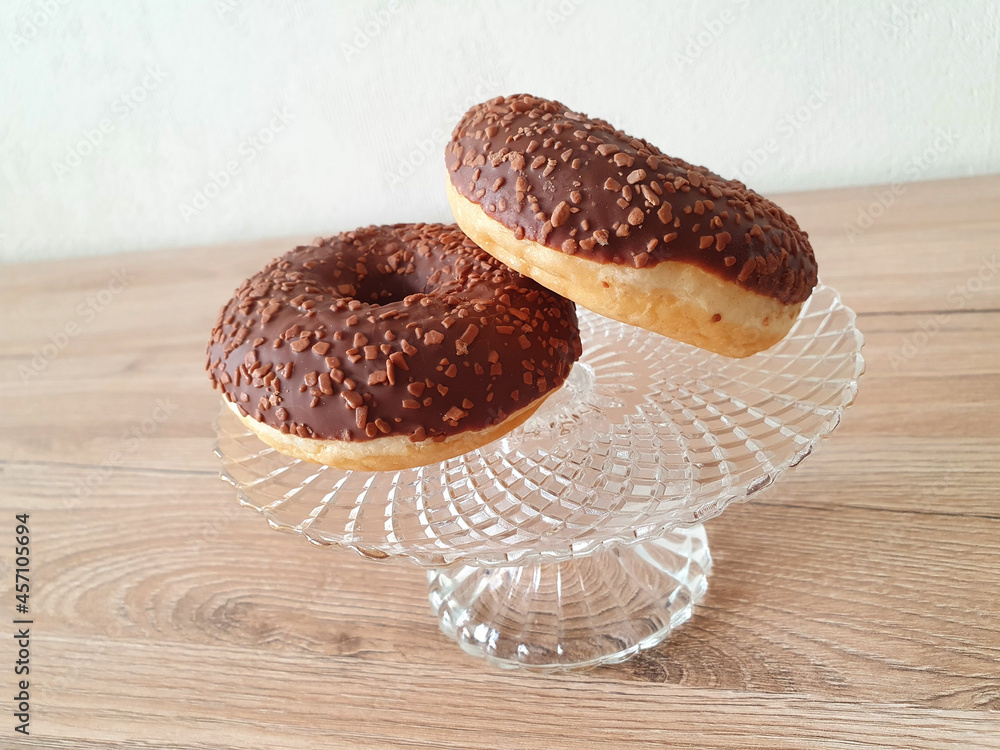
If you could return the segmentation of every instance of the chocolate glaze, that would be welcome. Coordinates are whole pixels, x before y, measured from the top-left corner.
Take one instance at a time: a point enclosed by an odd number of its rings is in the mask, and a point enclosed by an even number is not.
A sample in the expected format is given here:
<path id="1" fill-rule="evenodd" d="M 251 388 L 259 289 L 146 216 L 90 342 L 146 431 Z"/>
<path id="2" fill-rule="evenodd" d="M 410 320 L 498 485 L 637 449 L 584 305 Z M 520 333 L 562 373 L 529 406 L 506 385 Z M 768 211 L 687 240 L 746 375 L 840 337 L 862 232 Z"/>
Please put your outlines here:
<path id="1" fill-rule="evenodd" d="M 292 250 L 243 283 L 220 313 L 207 349 L 207 368 L 213 383 L 241 412 L 283 432 L 311 438 L 364 441 L 390 435 L 406 435 L 414 442 L 488 428 L 562 384 L 582 350 L 574 304 L 501 264 L 474 244 L 456 225 L 400 224 L 360 229 Z"/>
<path id="2" fill-rule="evenodd" d="M 808 238 L 789 214 L 736 180 L 725 180 L 706 169 L 666 155 L 644 140 L 632 138 L 605 121 L 571 111 L 561 103 L 523 94 L 490 100 L 470 109 L 456 127 L 446 150 L 446 162 L 454 189 L 521 238 L 532 240 L 556 250 L 598 262 L 648 267 L 669 260 L 694 264 L 742 287 L 790 304 L 805 301 L 817 281 L 817 266 Z"/>

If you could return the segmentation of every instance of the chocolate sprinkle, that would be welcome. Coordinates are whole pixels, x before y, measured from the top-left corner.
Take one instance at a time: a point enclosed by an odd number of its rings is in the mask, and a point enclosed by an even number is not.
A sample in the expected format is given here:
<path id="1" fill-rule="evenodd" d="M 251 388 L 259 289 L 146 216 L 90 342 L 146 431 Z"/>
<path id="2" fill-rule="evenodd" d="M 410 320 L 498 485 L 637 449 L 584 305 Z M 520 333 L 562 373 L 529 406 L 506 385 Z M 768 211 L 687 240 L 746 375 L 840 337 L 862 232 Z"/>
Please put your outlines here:
<path id="1" fill-rule="evenodd" d="M 389 435 L 405 435 L 413 442 L 488 428 L 563 383 L 581 350 L 574 304 L 496 261 L 453 225 L 403 224 L 359 229 L 292 250 L 243 283 L 220 312 L 207 349 L 208 370 L 213 383 L 231 403 L 258 405 L 252 417 L 284 433 L 304 437 L 361 442 Z M 546 372 L 526 389 L 522 375 L 529 368 Z M 290 346 L 275 348 L 272 341 L 287 340 Z"/>
<path id="2" fill-rule="evenodd" d="M 668 260 L 690 263 L 746 289 L 792 304 L 806 300 L 817 281 L 817 266 L 808 238 L 790 215 L 737 180 L 726 180 L 706 169 L 666 155 L 646 141 L 631 137 L 602 120 L 571 111 L 560 103 L 523 94 L 496 98 L 471 108 L 456 127 L 445 152 L 451 182 L 460 195 L 482 206 L 495 205 L 489 216 L 522 237 L 598 263 L 651 267 Z M 522 152 L 533 153 L 531 165 L 549 165 L 544 172 L 526 168 Z M 578 155 L 569 164 L 569 151 Z"/>

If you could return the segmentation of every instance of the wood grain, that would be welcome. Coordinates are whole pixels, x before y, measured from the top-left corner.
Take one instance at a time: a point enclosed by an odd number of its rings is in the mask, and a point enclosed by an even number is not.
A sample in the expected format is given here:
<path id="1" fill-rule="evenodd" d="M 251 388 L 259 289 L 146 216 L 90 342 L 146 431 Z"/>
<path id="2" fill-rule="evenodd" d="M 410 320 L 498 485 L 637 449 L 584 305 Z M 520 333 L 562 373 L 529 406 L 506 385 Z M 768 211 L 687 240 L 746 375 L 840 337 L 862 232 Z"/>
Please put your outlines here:
<path id="1" fill-rule="evenodd" d="M 215 312 L 239 281 L 295 239 L 3 267 L 0 291 L 0 511 L 32 513 L 32 737 L 15 739 L 10 716 L 0 726 L 0 746 L 59 750 L 386 747 L 568 748 L 654 746 L 685 748 L 1000 748 L 1000 269 L 1000 177 L 908 185 L 880 220 L 852 242 L 844 231 L 879 187 L 784 196 L 782 201 L 814 238 L 823 277 L 859 312 L 868 368 L 857 402 L 831 441 L 753 504 L 734 506 L 708 526 L 715 564 L 706 600 L 667 643 L 624 664 L 580 674 L 549 676 L 500 672 L 465 656 L 440 634 L 427 606 L 425 574 L 406 564 L 379 564 L 272 531 L 218 480 L 211 424 L 217 402 L 202 369 L 202 352 Z M 21 369 L 71 320 L 81 328 L 52 359 L 25 378 Z M 129 283 L 89 320 L 77 311 L 123 268 Z M 10 545 L 1 544 L 2 616 L 11 617 Z M 11 695 L 11 644 L 0 650 L 3 695 Z"/>

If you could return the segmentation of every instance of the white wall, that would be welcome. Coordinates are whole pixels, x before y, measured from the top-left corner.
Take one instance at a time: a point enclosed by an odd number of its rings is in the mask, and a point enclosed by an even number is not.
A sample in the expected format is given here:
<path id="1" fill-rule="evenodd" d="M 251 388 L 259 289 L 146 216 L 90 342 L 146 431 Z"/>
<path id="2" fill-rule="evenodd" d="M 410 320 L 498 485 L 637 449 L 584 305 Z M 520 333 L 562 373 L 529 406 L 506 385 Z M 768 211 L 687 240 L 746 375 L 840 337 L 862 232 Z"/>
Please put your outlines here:
<path id="1" fill-rule="evenodd" d="M 327 234 L 369 223 L 447 219 L 441 152 L 451 128 L 466 106 L 495 94 L 526 91 L 555 98 L 653 141 L 667 151 L 768 192 L 1000 172 L 1000 4 L 987 0 L 804 1 L 800 0 L 712 0 L 638 3 L 591 0 L 488 2 L 377 0 L 369 4 L 310 0 L 120 0 L 3 0 L 0 17 L 0 260 L 25 260 L 303 233 Z"/>

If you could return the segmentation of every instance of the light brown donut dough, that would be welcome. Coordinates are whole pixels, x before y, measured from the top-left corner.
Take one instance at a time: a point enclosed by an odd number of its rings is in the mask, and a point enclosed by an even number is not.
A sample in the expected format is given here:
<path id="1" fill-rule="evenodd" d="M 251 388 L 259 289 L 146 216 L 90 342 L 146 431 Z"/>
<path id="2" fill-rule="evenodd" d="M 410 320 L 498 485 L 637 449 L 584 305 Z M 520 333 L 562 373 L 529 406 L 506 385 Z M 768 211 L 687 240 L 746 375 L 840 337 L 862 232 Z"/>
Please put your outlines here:
<path id="1" fill-rule="evenodd" d="M 274 449 L 298 459 L 326 465 L 343 470 L 374 471 L 396 471 L 435 463 L 459 456 L 493 442 L 527 421 L 536 411 L 550 394 L 546 395 L 508 417 L 502 422 L 482 430 L 452 435 L 442 441 L 426 440 L 414 443 L 404 436 L 392 436 L 364 443 L 347 443 L 337 440 L 322 440 L 283 433 L 276 429 L 240 413 L 235 405 L 223 399 L 225 403 L 246 427 L 253 431 L 261 440 Z"/>
<path id="2" fill-rule="evenodd" d="M 585 307 L 622 322 L 638 326 L 707 350 L 733 357 L 746 357 L 768 348 L 782 339 L 792 327 L 801 309 L 801 303 L 786 305 L 775 299 L 743 289 L 691 264 L 667 261 L 651 268 L 638 268 L 622 265 L 596 264 L 576 255 L 562 254 L 529 239 L 517 239 L 512 231 L 490 217 L 476 205 L 459 194 L 447 179 L 446 190 L 456 222 L 477 244 L 506 265 Z"/>

